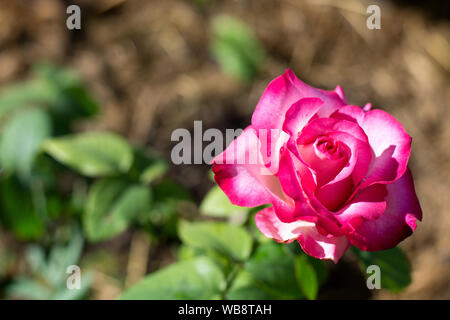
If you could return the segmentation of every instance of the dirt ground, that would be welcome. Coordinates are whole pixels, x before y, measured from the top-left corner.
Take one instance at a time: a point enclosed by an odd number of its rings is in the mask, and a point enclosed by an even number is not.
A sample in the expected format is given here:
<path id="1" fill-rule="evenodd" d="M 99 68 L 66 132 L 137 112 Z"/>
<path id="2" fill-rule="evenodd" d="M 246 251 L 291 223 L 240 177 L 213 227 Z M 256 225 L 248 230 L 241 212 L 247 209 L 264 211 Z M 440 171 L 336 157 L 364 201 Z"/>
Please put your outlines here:
<path id="1" fill-rule="evenodd" d="M 102 105 L 102 115 L 93 121 L 80 125 L 80 129 L 109 129 L 121 133 L 135 142 L 152 146 L 170 158 L 170 133 L 177 128 L 193 129 L 193 120 L 203 120 L 203 128 L 242 128 L 249 124 L 254 107 L 268 82 L 289 66 L 304 81 L 314 86 L 329 89 L 341 84 L 351 104 L 362 105 L 368 102 L 391 113 L 400 120 L 414 139 L 410 163 L 424 216 L 414 235 L 401 244 L 411 259 L 413 283 L 403 293 L 393 295 L 386 291 L 363 295 L 349 294 L 353 282 L 362 281 L 346 259 L 334 274 L 334 288 L 325 292 L 323 297 L 337 297 L 346 289 L 345 297 L 411 299 L 450 299 L 450 81 L 450 22 L 445 1 L 431 1 L 428 7 L 404 5 L 405 1 L 381 1 L 381 30 L 366 29 L 366 9 L 370 2 L 359 0 L 338 1 L 328 0 L 297 1 L 293 0 L 192 1 L 172 0 L 157 1 L 127 0 L 69 1 L 80 5 L 82 12 L 82 30 L 69 31 L 65 26 L 67 2 L 56 0 L 0 0 L 0 86 L 26 78 L 33 63 L 42 60 L 50 60 L 73 68 L 79 72 Z M 209 48 L 211 18 L 219 14 L 228 14 L 239 17 L 252 27 L 268 54 L 263 70 L 251 86 L 243 85 L 224 75 L 213 60 Z M 175 166 L 171 173 L 179 182 L 193 190 L 199 200 L 212 185 L 207 177 L 208 165 Z"/>

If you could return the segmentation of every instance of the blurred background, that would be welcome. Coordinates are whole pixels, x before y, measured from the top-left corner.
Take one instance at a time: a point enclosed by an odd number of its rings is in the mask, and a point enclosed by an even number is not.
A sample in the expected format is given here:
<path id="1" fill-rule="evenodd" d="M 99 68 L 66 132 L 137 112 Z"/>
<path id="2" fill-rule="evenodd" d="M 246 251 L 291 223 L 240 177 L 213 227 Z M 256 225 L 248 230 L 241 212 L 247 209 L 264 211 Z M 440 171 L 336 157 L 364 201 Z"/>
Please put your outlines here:
<path id="1" fill-rule="evenodd" d="M 98 105 L 96 115 L 70 124 L 71 130 L 78 132 L 105 130 L 115 132 L 135 144 L 151 149 L 163 158 L 170 159 L 172 131 L 177 128 L 193 129 L 194 120 L 203 120 L 203 128 L 243 128 L 249 124 L 254 108 L 267 83 L 290 67 L 300 79 L 313 86 L 330 90 L 341 84 L 351 104 L 363 105 L 367 102 L 390 113 L 402 122 L 414 141 L 410 163 L 424 216 L 415 233 L 401 244 L 412 264 L 412 284 L 401 293 L 366 290 L 363 277 L 348 255 L 332 270 L 330 280 L 321 291 L 318 298 L 423 299 L 450 299 L 450 65 L 450 24 L 449 1 L 376 1 L 381 9 L 381 30 L 368 30 L 366 8 L 374 1 L 354 0 L 337 1 L 329 0 L 166 0 L 162 1 L 126 0 L 69 1 L 55 0 L 0 0 L 0 89 L 4 97 L 14 84 L 39 80 L 39 71 L 33 71 L 42 62 L 75 71 Z M 129 282 L 134 282 L 148 272 L 173 261 L 173 244 L 158 245 L 148 239 L 143 231 L 131 228 L 118 236 L 103 242 L 85 245 L 80 264 L 92 273 L 92 289 L 88 296 L 93 299 L 114 299 Z M 24 297 L 6 289 L 18 279 L 29 277 L 32 257 L 40 256 L 29 245 L 36 242 L 48 249 L 52 242 L 47 234 L 30 237 L 12 227 L 2 204 L 3 224 L 0 228 L 0 290 L 5 298 Z M 209 165 L 173 165 L 169 164 L 168 177 L 189 191 L 196 205 L 214 184 L 208 177 Z M 81 7 L 81 30 L 68 30 L 66 7 L 75 3 Z M 73 195 L 73 177 L 69 175 L 60 179 L 55 188 Z M 8 189 L 2 196 L 2 203 L 20 195 Z M 89 115 L 92 104 L 83 102 Z M 25 280 L 12 291 L 18 293 Z M 0 99 L 0 111 L 7 98 Z M 78 246 L 75 240 L 68 245 Z M 49 230 L 60 230 L 52 225 Z"/>

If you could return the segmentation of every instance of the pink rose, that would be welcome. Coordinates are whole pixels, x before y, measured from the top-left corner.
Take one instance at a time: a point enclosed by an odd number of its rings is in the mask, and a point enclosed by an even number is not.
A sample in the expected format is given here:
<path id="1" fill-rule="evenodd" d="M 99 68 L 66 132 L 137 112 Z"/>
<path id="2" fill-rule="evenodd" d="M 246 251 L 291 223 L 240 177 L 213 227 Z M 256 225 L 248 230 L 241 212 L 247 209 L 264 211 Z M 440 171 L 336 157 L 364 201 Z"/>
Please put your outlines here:
<path id="1" fill-rule="evenodd" d="M 279 242 L 290 242 L 296 239 L 306 253 L 317 258 L 338 261 L 351 244 L 365 251 L 377 251 L 391 248 L 410 235 L 416 229 L 416 220 L 421 220 L 422 213 L 414 188 L 413 180 L 407 165 L 411 147 L 411 138 L 400 123 L 385 111 L 371 109 L 370 103 L 363 108 L 348 104 L 342 90 L 339 86 L 332 92 L 311 87 L 299 80 L 291 70 L 287 70 L 284 74 L 272 81 L 263 94 L 253 114 L 251 123 L 238 138 L 233 141 L 224 152 L 212 161 L 215 180 L 234 205 L 253 207 L 266 204 L 273 205 L 256 213 L 256 225 L 263 234 Z M 250 158 L 259 159 L 258 163 L 238 160 Z"/>

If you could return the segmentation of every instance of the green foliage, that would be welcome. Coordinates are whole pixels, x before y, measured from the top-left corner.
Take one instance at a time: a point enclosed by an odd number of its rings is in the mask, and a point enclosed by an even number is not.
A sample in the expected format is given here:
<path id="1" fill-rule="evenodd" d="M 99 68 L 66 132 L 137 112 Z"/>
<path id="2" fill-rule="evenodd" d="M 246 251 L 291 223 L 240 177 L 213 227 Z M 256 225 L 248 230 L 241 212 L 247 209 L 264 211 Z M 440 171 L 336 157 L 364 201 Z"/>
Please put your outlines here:
<path id="1" fill-rule="evenodd" d="M 30 189 L 22 184 L 16 177 L 10 177 L 0 181 L 1 213 L 1 220 L 20 240 L 31 240 L 40 238 L 44 233 L 45 229 L 45 225 L 44 221 L 40 215 L 38 206 L 34 202 Z"/>
<path id="2" fill-rule="evenodd" d="M 2 131 L 2 136 L 0 144 L 0 165 L 9 173 L 17 172 L 21 177 L 29 177 L 31 172 L 35 157 L 39 151 L 42 141 L 51 135 L 52 126 L 50 116 L 45 112 L 38 109 L 26 109 L 17 113 L 7 122 Z"/>
<path id="3" fill-rule="evenodd" d="M 84 274 L 81 281 L 81 288 L 78 290 L 69 290 L 66 285 L 66 280 L 67 276 L 66 271 L 68 266 L 75 265 L 78 261 L 82 252 L 83 240 L 81 232 L 74 230 L 67 244 L 54 244 L 50 249 L 48 255 L 43 247 L 38 245 L 29 245 L 26 252 L 26 260 L 31 271 L 31 276 L 22 276 L 15 279 L 6 289 L 6 295 L 11 298 L 32 299 L 40 299 L 69 300 L 80 299 L 84 297 L 90 288 L 92 277 L 90 274 Z"/>
<path id="4" fill-rule="evenodd" d="M 86 176 L 93 177 L 102 177 L 115 175 L 126 172 L 130 169 L 133 159 L 133 155 L 132 148 L 127 141 L 117 135 L 106 132 L 90 132 L 63 137 L 50 139 L 45 142 L 43 146 L 44 150 L 57 160 Z"/>
<path id="5" fill-rule="evenodd" d="M 317 276 L 313 266 L 309 263 L 308 258 L 304 255 L 299 255 L 295 257 L 295 275 L 299 286 L 302 291 L 307 298 L 313 301 L 317 296 L 319 284 Z"/>
<path id="6" fill-rule="evenodd" d="M 146 187 L 141 185 L 131 184 L 123 180 L 113 178 L 96 181 L 92 186 L 89 192 L 85 211 L 83 217 L 83 225 L 87 238 L 91 241 L 98 241 L 108 239 L 125 231 L 128 227 L 140 214 L 148 212 L 150 205 L 150 190 Z"/>
<path id="7" fill-rule="evenodd" d="M 98 112 L 98 106 L 95 100 L 84 87 L 80 79 L 71 71 L 58 68 L 50 64 L 40 64 L 35 68 L 34 77 L 29 81 L 14 85 L 10 87 L 4 88 L 0 94 L 0 121 L 2 122 L 9 117 L 12 112 L 16 112 L 29 107 L 37 107 L 51 114 L 58 132 L 67 132 L 72 121 L 78 118 L 93 116 Z"/>
<path id="8" fill-rule="evenodd" d="M 152 188 L 153 192 L 153 201 L 149 212 L 139 217 L 140 224 L 154 235 L 160 237 L 173 238 L 177 238 L 178 216 L 186 213 L 186 208 L 193 205 L 193 199 L 190 193 L 183 187 L 179 184 L 166 178 L 154 184 Z"/>
<path id="9" fill-rule="evenodd" d="M 220 269 L 211 261 L 205 257 L 201 257 L 175 263 L 146 277 L 133 287 L 127 290 L 121 295 L 121 299 L 127 300 L 134 299 L 221 299 L 221 294 L 225 289 L 226 284 L 224 276 Z"/>
<path id="10" fill-rule="evenodd" d="M 244 81 L 250 81 L 255 77 L 263 62 L 265 54 L 263 49 L 250 28 L 246 24 L 239 20 L 230 16 L 219 16 L 214 19 L 212 27 L 213 31 L 211 47 L 212 52 L 216 60 L 219 64 L 223 72 Z"/>
<path id="11" fill-rule="evenodd" d="M 133 154 L 133 163 L 131 169 L 130 175 L 134 177 L 142 183 L 145 184 L 151 184 L 161 178 L 166 174 L 168 170 L 168 163 L 153 151 L 151 150 L 144 150 L 139 148 L 135 148 Z"/>
<path id="12" fill-rule="evenodd" d="M 184 244 L 194 247 L 205 249 L 211 249 L 229 257 L 233 259 L 242 261 L 248 258 L 250 254 L 252 246 L 252 239 L 249 233 L 244 228 L 240 227 L 218 222 L 199 222 L 191 223 L 183 221 L 180 225 L 179 230 L 179 235 Z"/>
<path id="13" fill-rule="evenodd" d="M 258 283 L 274 296 L 280 299 L 294 299 L 301 298 L 303 295 L 297 284 L 295 273 L 295 260 L 293 255 L 288 251 L 286 247 L 275 243 L 276 242 L 269 242 L 260 246 L 252 257 L 246 264 L 245 268 Z"/>
<path id="14" fill-rule="evenodd" d="M 214 186 L 207 194 L 203 200 L 201 204 L 199 209 L 201 214 L 208 216 L 214 217 L 221 218 L 239 219 L 241 221 L 245 221 L 247 217 L 249 212 L 249 208 L 233 205 L 225 194 L 218 186 Z"/>
<path id="15" fill-rule="evenodd" d="M 367 276 L 371 276 L 366 271 L 368 266 L 372 265 L 376 265 L 380 267 L 381 275 L 381 287 L 389 290 L 393 292 L 399 292 L 406 288 L 411 283 L 411 270 L 409 262 L 407 258 L 400 248 L 396 247 L 392 249 L 375 252 L 371 252 L 363 251 L 353 247 L 352 250 L 358 256 L 362 273 Z"/>

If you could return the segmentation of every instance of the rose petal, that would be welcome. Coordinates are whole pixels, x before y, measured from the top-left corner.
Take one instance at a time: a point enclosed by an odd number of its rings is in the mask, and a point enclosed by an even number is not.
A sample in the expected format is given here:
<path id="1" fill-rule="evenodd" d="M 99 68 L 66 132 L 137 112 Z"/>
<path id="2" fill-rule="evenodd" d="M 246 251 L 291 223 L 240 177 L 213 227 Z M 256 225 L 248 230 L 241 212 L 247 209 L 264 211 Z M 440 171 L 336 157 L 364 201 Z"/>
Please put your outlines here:
<path id="1" fill-rule="evenodd" d="M 386 185 L 387 193 L 386 201 L 387 205 L 385 212 L 377 220 L 366 220 L 353 232 L 347 235 L 352 244 L 363 250 L 370 251 L 386 250 L 395 246 L 401 241 L 410 235 L 415 229 L 415 222 L 422 219 L 422 212 L 414 188 L 413 180 L 410 171 L 406 170 L 405 174 L 399 179 L 393 183 Z"/>
<path id="2" fill-rule="evenodd" d="M 283 125 L 283 130 L 289 134 L 291 138 L 296 139 L 298 133 L 302 131 L 305 126 L 317 112 L 323 104 L 323 101 L 318 98 L 303 98 L 293 104 L 287 111 Z"/>
<path id="3" fill-rule="evenodd" d="M 277 129 L 281 129 L 285 118 L 285 114 L 292 104 L 303 98 L 312 97 L 318 98 L 324 102 L 324 108 L 321 109 L 321 116 L 327 116 L 345 104 L 335 91 L 327 91 L 318 89 L 311 87 L 299 80 L 291 70 L 287 69 L 285 73 L 272 81 L 265 90 L 252 116 L 252 125 L 255 129 L 264 128 L 268 129 L 272 128 Z"/>
<path id="4" fill-rule="evenodd" d="M 296 237 L 304 252 L 318 259 L 330 259 L 337 263 L 349 246 L 348 240 L 343 236 L 340 237 L 326 236 L 321 235 L 317 230 L 314 223 L 300 220 L 290 223 L 283 223 L 278 218 L 273 207 L 269 207 L 262 210 L 256 214 L 255 219 L 256 227 L 266 236 L 280 242 L 292 242 Z"/>
<path id="5" fill-rule="evenodd" d="M 345 225 L 347 224 L 351 224 L 354 229 L 364 220 L 374 220 L 379 218 L 386 211 L 386 202 L 385 198 L 387 194 L 386 186 L 381 184 L 375 184 L 358 191 L 355 197 L 343 208 L 336 213 L 336 215 L 341 224 Z"/>
<path id="6" fill-rule="evenodd" d="M 282 189 L 278 180 L 274 175 L 268 174 L 267 170 L 262 163 L 261 157 L 258 146 L 259 141 L 253 128 L 250 126 L 245 129 L 241 135 L 230 144 L 224 152 L 212 160 L 214 176 L 216 182 L 225 193 L 233 204 L 241 206 L 253 207 L 270 203 L 276 203 L 281 207 L 289 207 L 288 202 L 293 206 L 293 201 L 287 198 Z"/>
<path id="7" fill-rule="evenodd" d="M 403 175 L 407 167 L 407 163 L 410 155 L 411 147 L 411 138 L 406 132 L 401 123 L 387 113 L 381 110 L 371 110 L 364 114 L 364 118 L 360 124 L 368 137 L 370 145 L 374 153 L 364 185 L 368 185 L 375 182 L 384 183 L 395 181 Z"/>
<path id="8" fill-rule="evenodd" d="M 278 218 L 273 207 L 269 207 L 262 210 L 258 212 L 255 216 L 255 221 L 256 225 L 261 232 L 267 237 L 271 238 L 279 242 L 291 242 L 296 239 L 304 228 L 315 228 L 315 224 L 310 222 L 300 220 L 290 223 L 284 223 L 278 219 Z"/>
<path id="9" fill-rule="evenodd" d="M 310 228 L 299 234 L 298 241 L 305 253 L 316 258 L 321 259 L 330 259 L 336 264 L 342 256 L 349 247 L 350 243 L 345 236 L 341 236 L 337 237 L 333 236 L 325 236 L 319 233 L 316 229 Z"/>

